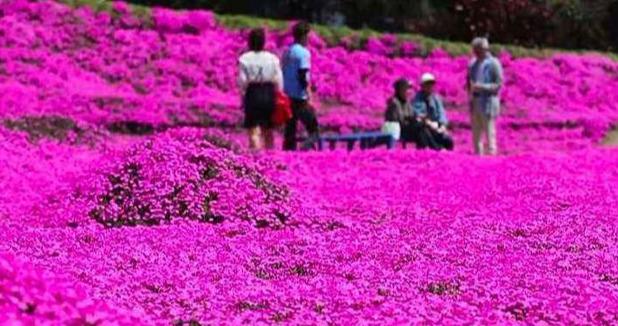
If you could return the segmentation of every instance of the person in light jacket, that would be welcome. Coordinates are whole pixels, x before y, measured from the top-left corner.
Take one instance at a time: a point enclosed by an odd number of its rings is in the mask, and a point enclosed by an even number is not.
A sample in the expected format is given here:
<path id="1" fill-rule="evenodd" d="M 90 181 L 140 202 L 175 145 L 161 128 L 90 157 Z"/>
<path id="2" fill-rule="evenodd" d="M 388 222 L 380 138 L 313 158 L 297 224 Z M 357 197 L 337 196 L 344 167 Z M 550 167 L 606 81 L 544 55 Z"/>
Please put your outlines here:
<path id="1" fill-rule="evenodd" d="M 481 155 L 485 153 L 484 143 L 482 139 L 484 133 L 487 139 L 488 151 L 489 155 L 496 155 L 498 151 L 496 123 L 498 117 L 500 113 L 500 96 L 499 94 L 503 84 L 503 70 L 500 61 L 492 55 L 489 50 L 489 41 L 485 38 L 475 38 L 472 42 L 472 47 L 475 57 L 469 65 L 468 70 L 466 88 L 470 97 L 470 108 L 473 137 L 474 150 L 476 154 Z"/>

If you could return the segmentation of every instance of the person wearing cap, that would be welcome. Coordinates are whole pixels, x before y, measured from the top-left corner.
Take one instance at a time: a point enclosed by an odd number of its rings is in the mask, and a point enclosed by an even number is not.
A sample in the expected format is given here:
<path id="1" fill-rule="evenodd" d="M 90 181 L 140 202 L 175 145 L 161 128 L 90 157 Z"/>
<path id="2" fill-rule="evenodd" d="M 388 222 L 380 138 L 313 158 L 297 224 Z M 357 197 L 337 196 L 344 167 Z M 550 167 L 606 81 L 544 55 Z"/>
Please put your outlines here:
<path id="1" fill-rule="evenodd" d="M 470 105 L 474 150 L 476 154 L 481 155 L 485 153 L 484 143 L 482 139 L 483 133 L 487 139 L 487 147 L 489 155 L 497 155 L 498 149 L 496 132 L 496 121 L 500 113 L 500 98 L 499 93 L 503 84 L 503 70 L 501 64 L 498 59 L 491 55 L 489 48 L 489 43 L 487 39 L 478 37 L 472 41 L 472 47 L 475 57 L 471 62 L 468 68 L 468 72 L 466 88 L 470 96 Z"/>
<path id="2" fill-rule="evenodd" d="M 387 100 L 387 109 L 385 113 L 385 122 L 382 129 L 383 132 L 392 134 L 396 140 L 413 141 L 413 133 L 411 128 L 412 108 L 408 98 L 409 98 L 408 93 L 411 86 L 408 80 L 404 78 L 399 78 L 393 85 L 394 89 L 394 93 L 392 97 Z"/>
<path id="3" fill-rule="evenodd" d="M 447 128 L 448 122 L 441 97 L 435 91 L 436 77 L 430 73 L 424 73 L 421 78 L 421 88 L 416 94 L 412 101 L 413 113 L 415 121 L 415 130 L 417 143 L 417 147 L 421 149 L 429 148 L 436 150 L 453 150 L 454 143 L 448 132 Z"/>

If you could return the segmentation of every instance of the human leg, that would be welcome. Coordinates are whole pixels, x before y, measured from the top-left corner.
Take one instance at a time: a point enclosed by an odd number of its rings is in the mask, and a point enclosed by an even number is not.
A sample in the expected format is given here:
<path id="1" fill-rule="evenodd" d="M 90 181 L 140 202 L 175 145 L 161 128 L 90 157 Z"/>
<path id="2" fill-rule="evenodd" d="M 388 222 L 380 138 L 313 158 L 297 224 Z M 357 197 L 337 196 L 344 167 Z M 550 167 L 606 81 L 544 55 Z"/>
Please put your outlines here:
<path id="1" fill-rule="evenodd" d="M 400 124 L 400 140 L 404 149 L 407 148 L 407 143 L 416 143 L 415 132 L 415 128 L 413 122 L 409 121 Z"/>
<path id="2" fill-rule="evenodd" d="M 261 130 L 263 143 L 265 148 L 269 150 L 275 149 L 274 148 L 274 139 L 273 130 L 270 128 L 262 128 Z"/>
<path id="3" fill-rule="evenodd" d="M 297 149 L 296 134 L 298 119 L 298 104 L 296 100 L 292 100 L 292 118 L 288 122 L 285 127 L 284 136 L 284 144 L 283 149 L 289 151 L 294 151 Z"/>
<path id="4" fill-rule="evenodd" d="M 490 155 L 497 155 L 498 151 L 497 138 L 497 124 L 496 117 L 487 117 L 486 120 L 486 131 L 488 146 L 488 151 Z"/>
<path id="5" fill-rule="evenodd" d="M 261 127 L 256 126 L 254 127 L 248 128 L 249 148 L 253 150 L 257 150 L 261 149 L 260 128 Z"/>
<path id="6" fill-rule="evenodd" d="M 318 134 L 318 121 L 315 112 L 306 101 L 299 104 L 299 118 L 302 122 L 304 126 L 309 134 Z"/>
<path id="7" fill-rule="evenodd" d="M 308 139 L 303 145 L 303 149 L 309 149 L 314 147 L 315 142 L 319 140 L 319 126 L 318 122 L 317 117 L 314 110 L 310 107 L 306 100 L 302 102 L 304 103 L 299 103 L 298 108 L 298 119 L 300 120 L 308 134 Z"/>
<path id="8" fill-rule="evenodd" d="M 472 129 L 473 141 L 474 150 L 477 155 L 483 155 L 484 150 L 483 147 L 482 134 L 484 129 L 483 116 L 481 112 L 474 107 L 473 107 L 471 111 L 471 125 Z"/>
<path id="9" fill-rule="evenodd" d="M 428 127 L 425 126 L 421 123 L 416 122 L 414 130 L 417 149 L 421 149 L 432 148 L 435 146 L 431 132 Z"/>
<path id="10" fill-rule="evenodd" d="M 445 149 L 451 151 L 454 149 L 454 142 L 451 136 L 447 134 L 443 133 L 438 133 L 435 137 L 437 142 L 439 145 L 441 149 Z"/>

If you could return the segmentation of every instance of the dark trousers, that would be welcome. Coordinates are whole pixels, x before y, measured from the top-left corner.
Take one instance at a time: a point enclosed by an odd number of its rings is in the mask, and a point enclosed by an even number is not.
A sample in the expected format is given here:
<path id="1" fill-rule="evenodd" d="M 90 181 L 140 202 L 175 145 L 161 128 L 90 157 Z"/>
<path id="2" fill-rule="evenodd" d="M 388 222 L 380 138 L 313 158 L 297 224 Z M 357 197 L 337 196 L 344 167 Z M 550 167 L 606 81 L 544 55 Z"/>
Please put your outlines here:
<path id="1" fill-rule="evenodd" d="M 454 141 L 449 135 L 437 132 L 424 124 L 416 121 L 412 121 L 404 127 L 402 131 L 402 140 L 415 143 L 418 149 L 429 149 L 438 150 L 445 149 L 450 151 L 454 149 Z"/>
<path id="2" fill-rule="evenodd" d="M 308 134 L 309 138 L 306 144 L 311 145 L 311 142 L 317 140 L 319 136 L 319 130 L 317 118 L 315 113 L 306 100 L 291 99 L 292 101 L 292 111 L 293 115 L 291 120 L 286 124 L 284 135 L 284 150 L 288 150 L 292 151 L 297 149 L 297 141 L 296 137 L 298 120 L 302 123 Z"/>

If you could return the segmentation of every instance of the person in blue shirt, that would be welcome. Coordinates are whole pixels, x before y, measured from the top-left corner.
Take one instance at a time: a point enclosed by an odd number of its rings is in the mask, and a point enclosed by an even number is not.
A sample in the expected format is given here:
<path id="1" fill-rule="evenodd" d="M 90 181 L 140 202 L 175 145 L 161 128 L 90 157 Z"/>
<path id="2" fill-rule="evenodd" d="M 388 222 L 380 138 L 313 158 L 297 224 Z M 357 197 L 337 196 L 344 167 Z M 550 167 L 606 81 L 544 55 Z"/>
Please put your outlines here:
<path id="1" fill-rule="evenodd" d="M 284 91 L 291 100 L 293 116 L 286 126 L 284 136 L 284 150 L 296 150 L 297 146 L 296 138 L 297 126 L 299 119 L 304 126 L 309 136 L 307 140 L 303 145 L 303 149 L 311 149 L 319 137 L 319 128 L 317 118 L 314 110 L 310 104 L 311 92 L 310 84 L 311 54 L 307 48 L 310 27 L 308 23 L 304 22 L 300 22 L 294 26 L 293 30 L 294 42 L 291 46 L 285 53 L 282 59 L 284 84 Z"/>
<path id="2" fill-rule="evenodd" d="M 453 150 L 454 143 L 447 130 L 448 122 L 442 100 L 435 92 L 435 85 L 436 81 L 435 76 L 429 73 L 424 73 L 421 78 L 421 90 L 418 91 L 412 101 L 413 114 L 415 121 L 415 139 L 417 144 L 417 148 L 423 149 L 428 148 L 436 150 Z"/>

